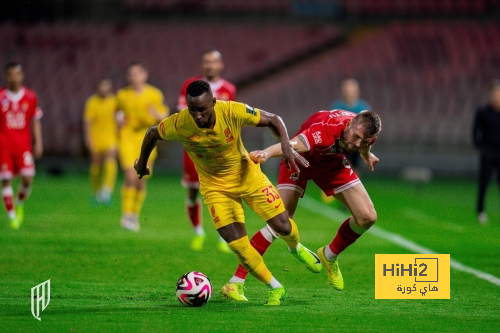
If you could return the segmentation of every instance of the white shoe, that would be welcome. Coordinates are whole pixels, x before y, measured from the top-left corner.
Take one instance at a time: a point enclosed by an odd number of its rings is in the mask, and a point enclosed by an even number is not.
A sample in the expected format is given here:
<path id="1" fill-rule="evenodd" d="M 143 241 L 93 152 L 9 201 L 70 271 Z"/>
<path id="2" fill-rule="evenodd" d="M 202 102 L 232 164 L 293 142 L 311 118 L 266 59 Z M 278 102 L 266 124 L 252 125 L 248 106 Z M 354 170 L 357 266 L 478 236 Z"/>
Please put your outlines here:
<path id="1" fill-rule="evenodd" d="M 124 215 L 121 220 L 121 224 L 122 228 L 135 232 L 138 232 L 140 229 L 140 225 L 137 217 L 132 215 Z"/>
<path id="2" fill-rule="evenodd" d="M 483 211 L 478 214 L 478 222 L 481 224 L 486 224 L 488 222 L 488 218 L 487 214 Z"/>

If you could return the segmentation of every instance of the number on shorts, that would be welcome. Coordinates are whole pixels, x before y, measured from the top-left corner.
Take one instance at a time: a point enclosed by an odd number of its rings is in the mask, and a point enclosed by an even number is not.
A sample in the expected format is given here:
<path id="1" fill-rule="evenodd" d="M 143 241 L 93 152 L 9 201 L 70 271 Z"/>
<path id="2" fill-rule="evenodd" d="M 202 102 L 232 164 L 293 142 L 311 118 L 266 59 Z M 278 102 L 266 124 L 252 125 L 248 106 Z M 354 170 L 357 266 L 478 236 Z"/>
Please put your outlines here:
<path id="1" fill-rule="evenodd" d="M 274 202 L 275 200 L 280 199 L 280 197 L 279 193 L 275 190 L 274 186 L 270 185 L 262 190 L 262 193 L 265 193 L 267 197 L 267 202 L 270 203 Z"/>

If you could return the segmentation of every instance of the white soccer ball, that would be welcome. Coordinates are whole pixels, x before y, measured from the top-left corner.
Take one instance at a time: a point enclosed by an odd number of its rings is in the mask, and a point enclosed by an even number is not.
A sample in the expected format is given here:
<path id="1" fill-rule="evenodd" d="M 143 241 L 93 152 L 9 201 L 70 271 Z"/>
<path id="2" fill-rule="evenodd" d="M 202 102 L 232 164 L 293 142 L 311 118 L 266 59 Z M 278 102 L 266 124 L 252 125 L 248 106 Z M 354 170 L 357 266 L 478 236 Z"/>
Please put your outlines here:
<path id="1" fill-rule="evenodd" d="M 183 274 L 179 279 L 177 283 L 176 290 L 176 294 L 179 301 L 183 304 L 187 306 L 200 307 L 204 305 L 208 302 L 212 295 L 212 286 L 210 281 L 208 277 L 202 273 L 194 271 Z"/>

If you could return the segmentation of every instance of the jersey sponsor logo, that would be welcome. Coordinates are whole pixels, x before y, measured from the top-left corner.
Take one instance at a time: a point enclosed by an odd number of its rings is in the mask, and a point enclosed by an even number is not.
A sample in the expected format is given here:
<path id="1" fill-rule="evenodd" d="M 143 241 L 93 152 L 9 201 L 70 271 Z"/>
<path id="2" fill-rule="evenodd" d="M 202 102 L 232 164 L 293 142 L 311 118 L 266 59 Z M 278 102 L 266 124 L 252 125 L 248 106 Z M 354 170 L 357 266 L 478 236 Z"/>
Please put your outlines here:
<path id="1" fill-rule="evenodd" d="M 6 119 L 7 127 L 10 129 L 21 129 L 25 128 L 26 124 L 25 114 L 21 112 L 12 112 L 10 111 L 6 113 Z"/>
<path id="2" fill-rule="evenodd" d="M 246 108 L 246 112 L 253 115 L 254 116 L 258 115 L 257 114 L 253 107 L 249 106 L 250 105 L 245 104 Z"/>
<path id="3" fill-rule="evenodd" d="M 224 130 L 224 133 L 226 137 L 226 143 L 227 143 L 233 140 L 234 138 L 231 134 L 229 127 Z"/>
<path id="4" fill-rule="evenodd" d="M 315 142 L 315 144 L 319 144 L 322 143 L 322 139 L 320 131 L 315 131 L 317 132 L 313 132 L 312 135 Z"/>
<path id="5" fill-rule="evenodd" d="M 281 201 L 279 204 L 274 206 L 276 210 L 277 209 L 281 206 Z"/>

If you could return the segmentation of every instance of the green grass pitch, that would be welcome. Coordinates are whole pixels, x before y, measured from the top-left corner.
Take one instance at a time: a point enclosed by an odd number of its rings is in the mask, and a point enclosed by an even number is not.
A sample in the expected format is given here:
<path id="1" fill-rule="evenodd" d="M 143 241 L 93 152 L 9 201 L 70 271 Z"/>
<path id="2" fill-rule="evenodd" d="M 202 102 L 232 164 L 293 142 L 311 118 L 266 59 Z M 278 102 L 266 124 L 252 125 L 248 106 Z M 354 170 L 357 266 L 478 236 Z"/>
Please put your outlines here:
<path id="1" fill-rule="evenodd" d="M 180 185 L 178 176 L 157 175 L 149 183 L 147 200 L 141 218 L 141 231 L 136 234 L 121 229 L 119 225 L 120 213 L 119 186 L 114 196 L 115 202 L 111 208 L 91 206 L 89 184 L 86 175 L 76 173 L 54 178 L 41 174 L 36 178 L 32 195 L 26 206 L 25 223 L 19 231 L 9 229 L 6 215 L 0 216 L 0 332 L 257 332 L 261 331 L 306 332 L 394 332 L 415 331 L 446 332 L 500 332 L 500 287 L 468 274 L 451 269 L 451 300 L 374 300 L 374 253 L 410 253 L 399 246 L 367 234 L 341 255 L 340 262 L 346 285 L 344 292 L 337 292 L 327 285 L 325 272 L 318 274 L 310 273 L 287 252 L 283 241 L 277 240 L 265 256 L 266 263 L 277 279 L 287 287 L 290 296 L 280 307 L 270 308 L 262 306 L 267 296 L 266 287 L 250 276 L 246 284 L 249 303 L 237 303 L 225 300 L 217 291 L 234 273 L 237 259 L 231 254 L 221 254 L 215 248 L 217 236 L 206 211 L 204 217 L 207 235 L 205 250 L 199 254 L 188 249 L 192 233 L 184 211 L 184 191 Z M 411 184 L 389 179 L 373 178 L 366 176 L 363 181 L 375 204 L 379 218 L 377 225 L 440 253 L 450 253 L 452 258 L 466 265 L 500 277 L 500 215 L 498 191 L 491 188 L 487 202 L 490 224 L 479 226 L 473 210 L 477 185 L 471 181 L 433 181 L 420 192 Z M 179 275 L 192 270 L 198 270 L 208 275 L 213 283 L 214 295 L 204 308 L 188 308 L 181 305 L 175 297 L 175 285 Z M 303 243 L 313 250 L 330 242 L 341 222 L 328 219 L 299 205 L 296 217 Z M 51 278 L 51 301 L 38 322 L 31 314 L 30 288 Z M 247 230 L 252 234 L 264 225 L 255 215 L 246 208 Z M 319 190 L 311 184 L 307 193 L 312 198 L 320 200 Z"/>

